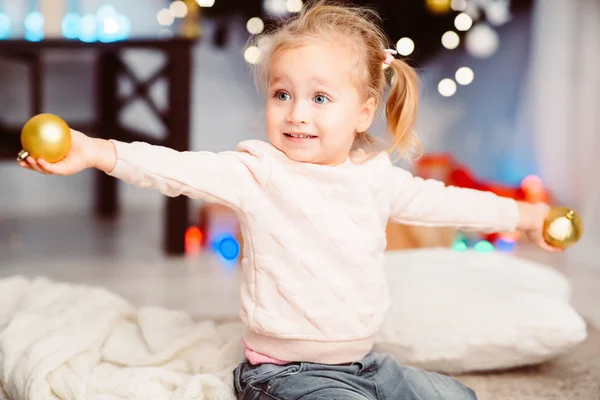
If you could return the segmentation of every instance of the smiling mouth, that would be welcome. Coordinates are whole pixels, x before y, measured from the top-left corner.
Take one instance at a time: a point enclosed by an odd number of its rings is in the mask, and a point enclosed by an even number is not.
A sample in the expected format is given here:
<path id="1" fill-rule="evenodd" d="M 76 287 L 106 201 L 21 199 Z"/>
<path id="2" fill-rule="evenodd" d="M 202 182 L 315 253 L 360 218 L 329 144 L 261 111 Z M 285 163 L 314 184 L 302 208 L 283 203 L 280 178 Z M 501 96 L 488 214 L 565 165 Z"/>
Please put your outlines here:
<path id="1" fill-rule="evenodd" d="M 305 134 L 288 133 L 284 133 L 285 136 L 292 138 L 305 139 L 309 139 L 316 138 L 317 136 Z"/>

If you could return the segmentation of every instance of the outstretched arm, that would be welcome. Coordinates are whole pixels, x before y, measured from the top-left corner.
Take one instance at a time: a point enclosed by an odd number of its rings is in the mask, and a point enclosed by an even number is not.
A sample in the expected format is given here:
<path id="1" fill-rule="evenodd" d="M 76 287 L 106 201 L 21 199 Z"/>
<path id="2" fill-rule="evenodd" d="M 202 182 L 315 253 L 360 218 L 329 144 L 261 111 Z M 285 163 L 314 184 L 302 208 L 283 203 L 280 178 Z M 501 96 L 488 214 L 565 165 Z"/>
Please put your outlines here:
<path id="1" fill-rule="evenodd" d="M 241 193 L 245 185 L 256 181 L 244 162 L 257 162 L 250 154 L 237 152 L 212 153 L 208 152 L 179 152 L 165 147 L 155 146 L 140 142 L 130 143 L 88 137 L 80 132 L 71 130 L 72 142 L 70 151 L 65 158 L 55 163 L 49 163 L 42 159 L 35 159 L 30 156 L 24 161 L 20 161 L 20 166 L 45 174 L 72 175 L 88 168 L 96 168 L 133 185 L 153 188 L 168 196 L 186 195 L 192 198 L 199 198 L 224 204 L 234 208 L 239 207 Z"/>
<path id="2" fill-rule="evenodd" d="M 253 180 L 252 174 L 240 158 L 249 155 L 236 152 L 228 152 L 216 153 L 205 151 L 193 152 L 189 151 L 179 152 L 169 148 L 151 145 L 141 142 L 127 143 L 111 140 L 110 144 L 114 147 L 115 160 L 113 169 L 108 169 L 109 165 L 105 165 L 100 168 L 110 175 L 141 188 L 149 187 L 157 190 L 165 195 L 173 197 L 181 195 L 225 204 L 236 208 L 240 203 L 239 198 L 245 184 Z"/>
<path id="3" fill-rule="evenodd" d="M 512 199 L 497 196 L 493 193 L 470 189 L 447 186 L 442 182 L 431 179 L 426 180 L 412 175 L 408 171 L 395 167 L 391 171 L 391 180 L 392 190 L 390 219 L 398 223 L 429 226 L 448 226 L 463 229 L 487 232 L 512 231 L 518 228 L 520 215 L 518 203 Z"/>
<path id="4" fill-rule="evenodd" d="M 550 246 L 543 239 L 544 222 L 550 210 L 549 206 L 544 203 L 533 204 L 499 196 L 491 192 L 448 186 L 439 181 L 433 180 L 426 180 L 413 176 L 407 171 L 394 167 L 391 172 L 392 196 L 390 219 L 399 223 L 430 226 L 447 226 L 459 229 L 474 230 L 484 232 L 498 232 L 518 230 L 524 233 L 535 244 L 547 251 L 556 252 L 562 250 Z"/>

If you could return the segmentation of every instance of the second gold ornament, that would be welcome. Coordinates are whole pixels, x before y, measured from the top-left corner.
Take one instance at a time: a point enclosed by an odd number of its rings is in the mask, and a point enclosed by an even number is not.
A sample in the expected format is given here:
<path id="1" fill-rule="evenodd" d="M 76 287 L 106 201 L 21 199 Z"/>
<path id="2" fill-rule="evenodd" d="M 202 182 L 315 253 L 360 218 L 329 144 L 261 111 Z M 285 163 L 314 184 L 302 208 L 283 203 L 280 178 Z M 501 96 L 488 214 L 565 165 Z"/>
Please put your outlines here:
<path id="1" fill-rule="evenodd" d="M 66 122 L 58 116 L 51 114 L 39 114 L 27 121 L 21 132 L 21 142 L 23 150 L 19 154 L 17 160 L 22 161 L 31 156 L 36 159 L 41 158 L 51 163 L 62 160 L 69 152 L 71 147 L 71 136 L 70 129 Z"/>

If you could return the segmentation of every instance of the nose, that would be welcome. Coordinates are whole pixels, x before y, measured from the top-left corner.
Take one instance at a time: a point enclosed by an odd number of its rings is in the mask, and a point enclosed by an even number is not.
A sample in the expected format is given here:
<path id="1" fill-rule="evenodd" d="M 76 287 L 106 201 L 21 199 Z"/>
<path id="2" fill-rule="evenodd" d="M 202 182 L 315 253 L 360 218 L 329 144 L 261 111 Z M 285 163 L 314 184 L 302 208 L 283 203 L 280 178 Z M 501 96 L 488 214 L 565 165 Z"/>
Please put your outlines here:
<path id="1" fill-rule="evenodd" d="M 309 103 L 304 101 L 296 101 L 298 100 L 292 102 L 287 118 L 288 122 L 296 124 L 305 124 L 310 123 L 311 119 L 311 107 Z"/>

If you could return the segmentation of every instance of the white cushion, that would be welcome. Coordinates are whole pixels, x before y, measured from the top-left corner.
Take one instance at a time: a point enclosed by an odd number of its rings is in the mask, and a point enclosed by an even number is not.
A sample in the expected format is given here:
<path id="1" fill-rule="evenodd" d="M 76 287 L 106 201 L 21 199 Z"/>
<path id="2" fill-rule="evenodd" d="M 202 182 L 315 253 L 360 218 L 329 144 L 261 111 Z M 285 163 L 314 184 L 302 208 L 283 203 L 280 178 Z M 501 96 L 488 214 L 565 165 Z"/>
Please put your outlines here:
<path id="1" fill-rule="evenodd" d="M 570 284 L 565 277 L 551 268 L 502 253 L 455 252 L 450 249 L 422 249 L 388 252 L 385 266 L 391 293 L 391 310 L 377 338 L 377 350 L 390 353 L 401 363 L 446 373 L 503 369 L 540 363 L 549 360 L 585 340 L 587 332 L 585 320 L 569 305 Z"/>

